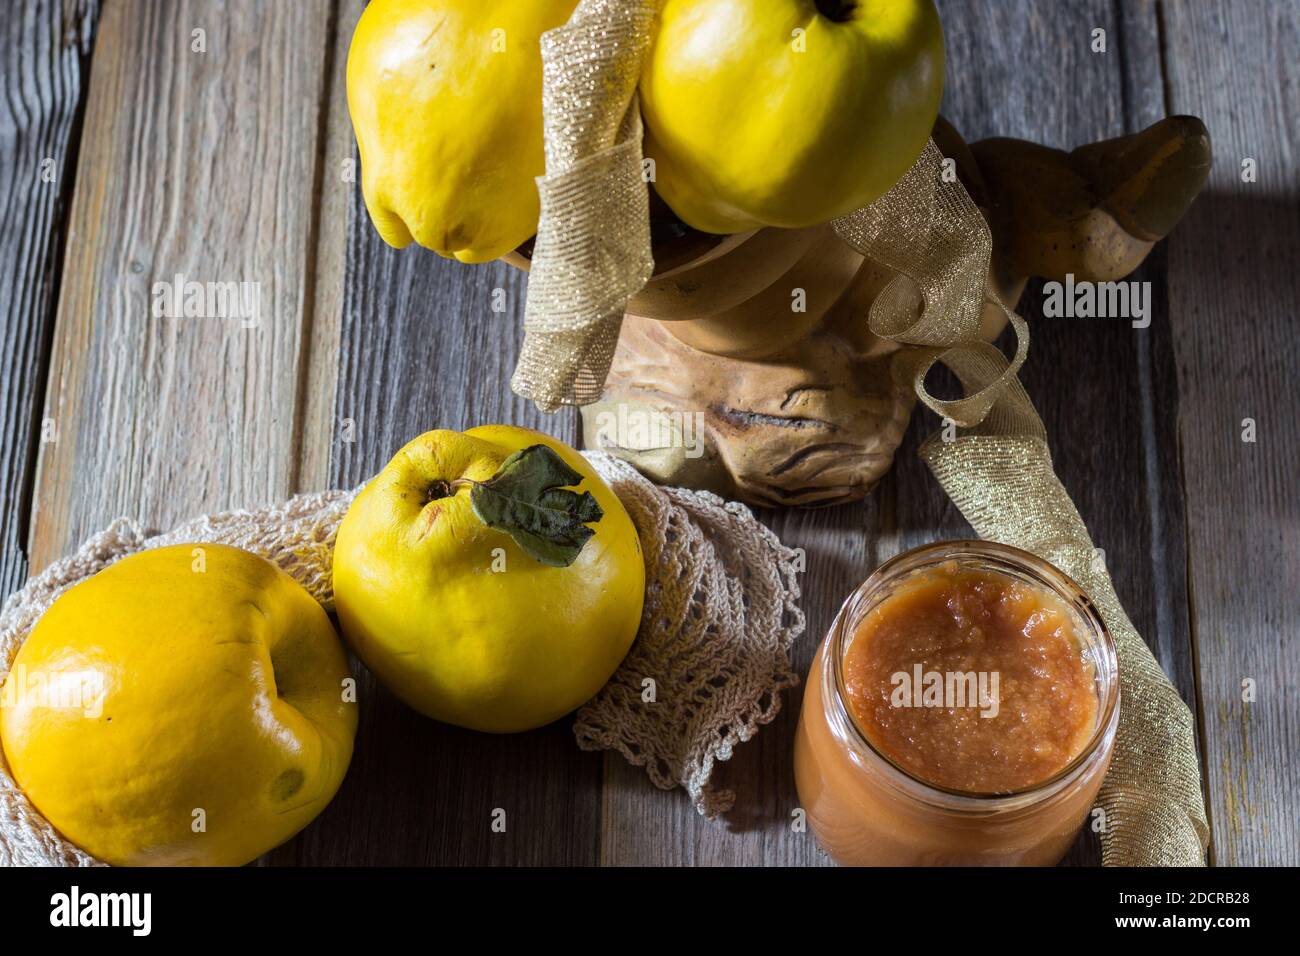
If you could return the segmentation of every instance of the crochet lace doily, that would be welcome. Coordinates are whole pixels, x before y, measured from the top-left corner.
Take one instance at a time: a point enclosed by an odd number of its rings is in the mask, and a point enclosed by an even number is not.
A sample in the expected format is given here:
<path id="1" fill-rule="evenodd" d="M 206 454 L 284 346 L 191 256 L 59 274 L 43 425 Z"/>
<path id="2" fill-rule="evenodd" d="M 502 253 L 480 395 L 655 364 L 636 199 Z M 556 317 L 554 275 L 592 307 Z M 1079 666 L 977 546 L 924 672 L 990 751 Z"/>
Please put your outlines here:
<path id="1" fill-rule="evenodd" d="M 731 808 L 736 794 L 711 787 L 712 768 L 778 714 L 782 690 L 798 682 L 789 665 L 789 649 L 805 625 L 797 603 L 796 555 L 755 519 L 747 507 L 706 492 L 656 487 L 624 462 L 597 451 L 584 455 L 620 498 L 637 526 L 646 562 L 646 598 L 639 635 L 629 654 L 604 688 L 577 712 L 573 731 L 583 750 L 615 750 L 644 770 L 659 788 L 684 787 L 699 812 L 710 818 Z M 70 556 L 53 564 L 8 600 L 0 616 L 0 681 L 7 674 L 17 653 L 39 617 L 66 589 L 131 553 L 172 544 L 214 542 L 230 544 L 264 556 L 293 576 L 329 611 L 333 610 L 331 579 L 332 550 L 338 526 L 356 492 L 334 491 L 297 496 L 279 507 L 203 516 L 164 534 L 147 534 L 136 522 L 120 518 Z M 22 794 L 0 754 L 0 865 L 94 866 L 97 861 L 62 838 Z"/>

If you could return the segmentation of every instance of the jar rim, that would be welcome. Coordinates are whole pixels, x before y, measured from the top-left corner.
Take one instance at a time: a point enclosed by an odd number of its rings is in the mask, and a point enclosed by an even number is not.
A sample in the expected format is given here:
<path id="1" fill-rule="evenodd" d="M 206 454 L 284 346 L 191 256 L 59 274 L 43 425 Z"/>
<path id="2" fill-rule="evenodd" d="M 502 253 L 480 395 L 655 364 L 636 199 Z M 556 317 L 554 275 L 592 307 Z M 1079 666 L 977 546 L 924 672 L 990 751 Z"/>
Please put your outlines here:
<path id="1" fill-rule="evenodd" d="M 848 729 L 857 741 L 892 772 L 914 787 L 920 788 L 922 796 L 944 806 L 980 810 L 1001 810 L 1035 803 L 1059 791 L 1079 776 L 1103 753 L 1107 739 L 1113 736 L 1118 720 L 1120 691 L 1116 650 L 1113 638 L 1090 597 L 1070 576 L 1045 559 L 1015 546 L 977 539 L 959 539 L 934 542 L 905 551 L 882 563 L 844 602 L 831 625 L 829 673 L 833 675 L 834 698 Z M 974 559 L 1010 567 L 1053 592 L 1073 610 L 1092 633 L 1100 699 L 1096 727 L 1088 742 L 1070 762 L 1047 779 L 1014 790 L 989 792 L 954 789 L 925 780 L 897 763 L 873 743 L 848 704 L 842 664 L 855 628 L 849 626 L 849 619 L 865 596 L 889 581 L 944 563 Z"/>

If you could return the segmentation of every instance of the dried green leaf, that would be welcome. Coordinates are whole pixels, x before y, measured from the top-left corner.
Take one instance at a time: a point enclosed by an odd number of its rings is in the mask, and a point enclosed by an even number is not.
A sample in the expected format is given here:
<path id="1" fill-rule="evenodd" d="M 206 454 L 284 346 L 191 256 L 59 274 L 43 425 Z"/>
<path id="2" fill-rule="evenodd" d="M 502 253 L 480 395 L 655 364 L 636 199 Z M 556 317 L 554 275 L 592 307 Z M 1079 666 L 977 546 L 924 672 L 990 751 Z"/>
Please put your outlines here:
<path id="1" fill-rule="evenodd" d="M 473 484 L 470 501 L 475 513 L 487 526 L 507 533 L 530 557 L 549 566 L 566 567 L 572 564 L 595 531 L 587 525 L 600 521 L 604 513 L 590 492 L 577 492 L 564 487 L 579 485 L 584 478 L 548 446 L 537 444 L 523 449 L 506 459 L 491 479 Z"/>

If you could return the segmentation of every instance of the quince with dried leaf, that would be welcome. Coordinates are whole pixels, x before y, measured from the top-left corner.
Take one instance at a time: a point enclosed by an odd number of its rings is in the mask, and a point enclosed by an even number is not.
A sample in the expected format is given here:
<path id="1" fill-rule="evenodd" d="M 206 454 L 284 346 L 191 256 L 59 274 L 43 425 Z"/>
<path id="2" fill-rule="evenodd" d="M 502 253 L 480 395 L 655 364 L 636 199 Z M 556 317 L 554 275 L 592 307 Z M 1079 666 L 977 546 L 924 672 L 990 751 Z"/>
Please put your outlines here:
<path id="1" fill-rule="evenodd" d="M 563 443 L 527 428 L 486 426 L 465 431 L 433 430 L 409 442 L 360 493 L 340 525 L 334 559 L 334 585 L 338 615 L 345 638 L 362 661 L 404 702 L 434 719 L 478 730 L 513 733 L 543 725 L 577 708 L 600 690 L 627 654 L 640 624 L 645 582 L 644 562 L 636 529 L 620 500 L 579 453 Z"/>

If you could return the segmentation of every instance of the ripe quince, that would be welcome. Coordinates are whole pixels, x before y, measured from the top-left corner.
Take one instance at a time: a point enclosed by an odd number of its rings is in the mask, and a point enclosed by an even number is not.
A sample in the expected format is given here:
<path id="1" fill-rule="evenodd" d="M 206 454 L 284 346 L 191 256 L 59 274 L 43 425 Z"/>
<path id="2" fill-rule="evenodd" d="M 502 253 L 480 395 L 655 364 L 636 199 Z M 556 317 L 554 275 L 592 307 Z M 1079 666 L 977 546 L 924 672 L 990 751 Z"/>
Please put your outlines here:
<path id="1" fill-rule="evenodd" d="M 336 793 L 350 762 L 358 717 L 344 682 L 349 676 L 346 653 L 324 610 L 297 582 L 264 558 L 223 544 L 194 544 L 160 548 L 128 556 L 62 594 L 42 617 L 18 653 L 0 694 L 0 739 L 13 776 L 31 802 L 62 835 L 96 858 L 117 865 L 244 865 L 290 838 L 320 813 Z"/>
<path id="2" fill-rule="evenodd" d="M 653 45 L 645 61 L 639 89 L 646 128 L 646 154 L 654 160 L 657 191 L 684 222 L 701 231 L 721 234 L 743 232 L 763 226 L 802 228 L 823 223 L 863 206 L 888 191 L 917 158 L 926 143 L 937 114 L 943 88 L 944 56 L 942 31 L 932 0 L 664 0 Z"/>
<path id="3" fill-rule="evenodd" d="M 566 22 L 577 3 L 573 0 L 372 0 L 361 15 L 351 42 L 347 67 L 348 104 L 360 151 L 363 193 L 371 218 L 384 241 L 401 249 L 413 240 L 445 256 L 472 264 L 497 259 L 531 237 L 536 231 L 540 205 L 534 178 L 544 174 L 540 34 Z"/>
<path id="4" fill-rule="evenodd" d="M 483 426 L 463 432 L 435 429 L 409 442 L 359 494 L 339 527 L 334 559 L 334 586 L 338 616 L 346 642 L 383 684 L 414 709 L 441 721 L 488 732 L 517 732 L 546 724 L 579 707 L 604 685 L 627 654 L 639 627 L 645 586 L 644 563 L 636 528 L 619 499 L 581 455 L 562 442 L 523 427 Z"/>

